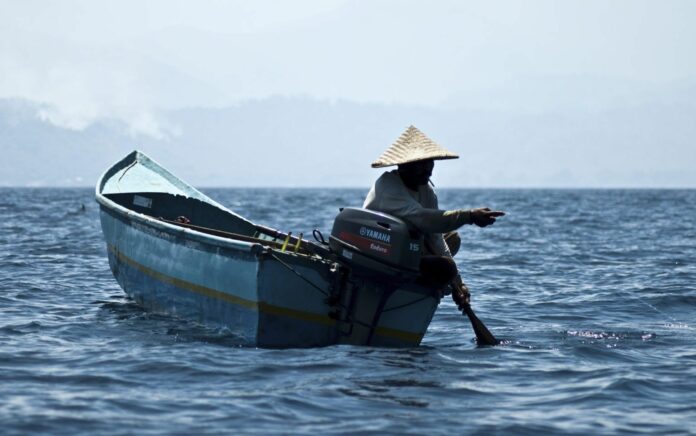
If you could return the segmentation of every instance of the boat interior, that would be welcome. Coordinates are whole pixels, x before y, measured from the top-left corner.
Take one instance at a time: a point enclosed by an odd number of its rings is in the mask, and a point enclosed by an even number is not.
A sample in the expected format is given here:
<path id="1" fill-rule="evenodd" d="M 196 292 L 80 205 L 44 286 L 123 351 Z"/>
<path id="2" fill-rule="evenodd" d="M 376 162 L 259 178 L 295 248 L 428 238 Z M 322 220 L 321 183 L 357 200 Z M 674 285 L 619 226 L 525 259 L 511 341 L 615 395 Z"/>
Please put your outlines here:
<path id="1" fill-rule="evenodd" d="M 246 236 L 253 236 L 257 231 L 256 226 L 251 223 L 215 206 L 194 198 L 185 196 L 159 192 L 141 192 L 139 193 L 122 193 L 106 194 L 105 196 L 120 205 L 135 212 L 157 218 L 162 218 L 167 221 L 175 221 L 180 217 L 184 217 L 192 224 L 198 226 Z"/>
<path id="2" fill-rule="evenodd" d="M 297 237 L 269 228 L 257 225 L 225 210 L 201 200 L 182 195 L 159 192 L 129 192 L 104 194 L 107 198 L 128 209 L 171 224 L 192 229 L 204 233 L 242 241 L 260 243 L 271 247 L 294 252 L 300 254 L 318 254 L 319 250 L 317 245 Z"/>

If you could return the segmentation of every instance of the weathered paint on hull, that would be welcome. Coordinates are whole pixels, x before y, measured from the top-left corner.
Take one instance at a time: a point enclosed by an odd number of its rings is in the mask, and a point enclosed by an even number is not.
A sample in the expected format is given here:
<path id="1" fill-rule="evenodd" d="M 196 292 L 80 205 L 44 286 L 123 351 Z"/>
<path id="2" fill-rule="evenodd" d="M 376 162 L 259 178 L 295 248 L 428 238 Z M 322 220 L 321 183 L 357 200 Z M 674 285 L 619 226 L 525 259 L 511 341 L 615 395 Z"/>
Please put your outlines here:
<path id="1" fill-rule="evenodd" d="M 127 225 L 107 212 L 102 212 L 102 222 L 107 236 L 110 266 L 117 280 L 126 293 L 145 307 L 159 312 L 173 314 L 204 323 L 228 327 L 249 344 L 269 347 L 297 345 L 310 346 L 326 345 L 332 343 L 335 322 L 326 315 L 328 311 L 321 307 L 322 311 L 309 311 L 306 304 L 304 310 L 293 312 L 292 308 L 272 305 L 258 300 L 258 270 L 260 263 L 256 253 L 251 250 L 244 251 L 224 250 L 219 247 L 211 247 L 150 229 L 137 229 L 133 224 Z M 266 323 L 282 324 L 273 318 L 280 318 L 285 324 L 292 323 L 294 327 L 290 330 L 269 328 L 260 322 L 261 313 Z"/>
<path id="2" fill-rule="evenodd" d="M 251 344 L 256 343 L 256 333 L 254 327 L 257 323 L 258 312 L 241 304 L 233 304 L 225 303 L 224 299 L 207 296 L 202 292 L 193 289 L 199 287 L 193 284 L 169 277 L 134 262 L 111 246 L 108 255 L 111 268 L 119 284 L 128 296 L 147 309 L 159 313 L 164 313 L 179 316 L 206 324 L 227 327 L 242 339 L 244 343 Z"/>
<path id="3" fill-rule="evenodd" d="M 328 274 L 328 266 L 317 263 L 306 265 L 306 259 L 292 266 L 304 279 L 275 259 L 280 253 L 269 255 L 252 244 L 240 244 L 236 249 L 196 241 L 188 231 L 178 230 L 174 234 L 132 221 L 102 207 L 101 218 L 108 249 L 110 266 L 118 282 L 127 294 L 145 307 L 158 312 L 177 315 L 211 325 L 225 326 L 250 345 L 266 347 L 301 347 L 322 346 L 340 343 L 367 344 L 382 346 L 418 346 L 437 305 L 436 299 L 404 291 L 396 291 L 388 301 L 391 308 L 420 298 L 423 302 L 383 313 L 373 335 L 363 324 L 370 324 L 374 315 L 376 296 L 381 295 L 379 289 L 365 289 L 358 293 L 355 313 L 359 324 L 347 326 L 327 316 L 332 309 L 327 304 L 325 295 L 307 283 L 305 279 L 328 291 L 328 283 L 321 273 Z M 290 256 L 285 261 L 294 261 Z"/>

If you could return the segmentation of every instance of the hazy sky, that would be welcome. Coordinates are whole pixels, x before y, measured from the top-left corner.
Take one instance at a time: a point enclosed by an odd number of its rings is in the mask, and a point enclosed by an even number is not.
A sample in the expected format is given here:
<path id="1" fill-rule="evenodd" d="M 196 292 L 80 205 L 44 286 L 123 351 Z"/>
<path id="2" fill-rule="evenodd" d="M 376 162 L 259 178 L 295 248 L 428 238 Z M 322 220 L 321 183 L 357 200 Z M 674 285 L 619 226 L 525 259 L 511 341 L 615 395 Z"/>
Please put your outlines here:
<path id="1" fill-rule="evenodd" d="M 657 101 L 668 106 L 682 105 L 693 112 L 696 84 L 696 1 L 461 1 L 247 1 L 91 1 L 0 1 L 0 98 L 18 97 L 49 104 L 39 116 L 57 125 L 81 130 L 103 116 L 123 120 L 133 131 L 160 138 L 169 134 L 157 110 L 186 107 L 221 107 L 276 95 L 472 110 L 498 110 L 513 114 L 548 113 L 560 110 L 605 112 Z"/>

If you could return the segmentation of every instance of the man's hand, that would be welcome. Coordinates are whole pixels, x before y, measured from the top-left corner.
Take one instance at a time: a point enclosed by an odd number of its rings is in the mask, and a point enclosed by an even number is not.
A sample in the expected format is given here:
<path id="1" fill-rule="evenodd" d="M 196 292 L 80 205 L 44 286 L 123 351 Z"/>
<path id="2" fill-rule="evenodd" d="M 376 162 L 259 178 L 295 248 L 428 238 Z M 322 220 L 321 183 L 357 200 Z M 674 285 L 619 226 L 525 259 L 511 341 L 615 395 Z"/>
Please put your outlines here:
<path id="1" fill-rule="evenodd" d="M 497 217 L 503 216 L 506 214 L 501 211 L 493 211 L 489 208 L 484 208 L 472 209 L 470 213 L 473 224 L 475 224 L 480 227 L 485 227 L 494 223 L 495 223 Z"/>
<path id="2" fill-rule="evenodd" d="M 458 275 L 452 283 L 452 298 L 454 302 L 458 305 L 459 309 L 463 308 L 464 304 L 470 304 L 470 293 L 468 288 L 463 282 Z"/>

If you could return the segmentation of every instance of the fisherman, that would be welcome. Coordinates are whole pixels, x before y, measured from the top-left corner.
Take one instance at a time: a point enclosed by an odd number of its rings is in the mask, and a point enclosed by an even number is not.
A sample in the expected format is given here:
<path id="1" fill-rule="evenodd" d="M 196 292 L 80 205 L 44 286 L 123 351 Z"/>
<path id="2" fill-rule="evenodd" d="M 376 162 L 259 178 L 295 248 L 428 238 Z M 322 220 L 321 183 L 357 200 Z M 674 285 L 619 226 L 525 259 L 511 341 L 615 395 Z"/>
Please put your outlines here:
<path id="1" fill-rule="evenodd" d="M 424 235 L 424 245 L 420 265 L 419 283 L 438 289 L 450 285 L 453 299 L 460 308 L 470 300 L 469 288 L 462 281 L 453 258 L 459 248 L 460 239 L 456 229 L 466 224 L 474 224 L 482 228 L 494 223 L 496 218 L 505 215 L 500 211 L 493 211 L 489 208 L 440 210 L 437 197 L 433 189 L 429 184 L 434 166 L 434 160 L 457 159 L 457 155 L 436 144 L 414 126 L 410 126 L 372 165 L 373 169 L 397 165 L 397 169 L 386 172 L 378 178 L 366 197 L 363 208 L 383 212 L 400 218 Z"/>

